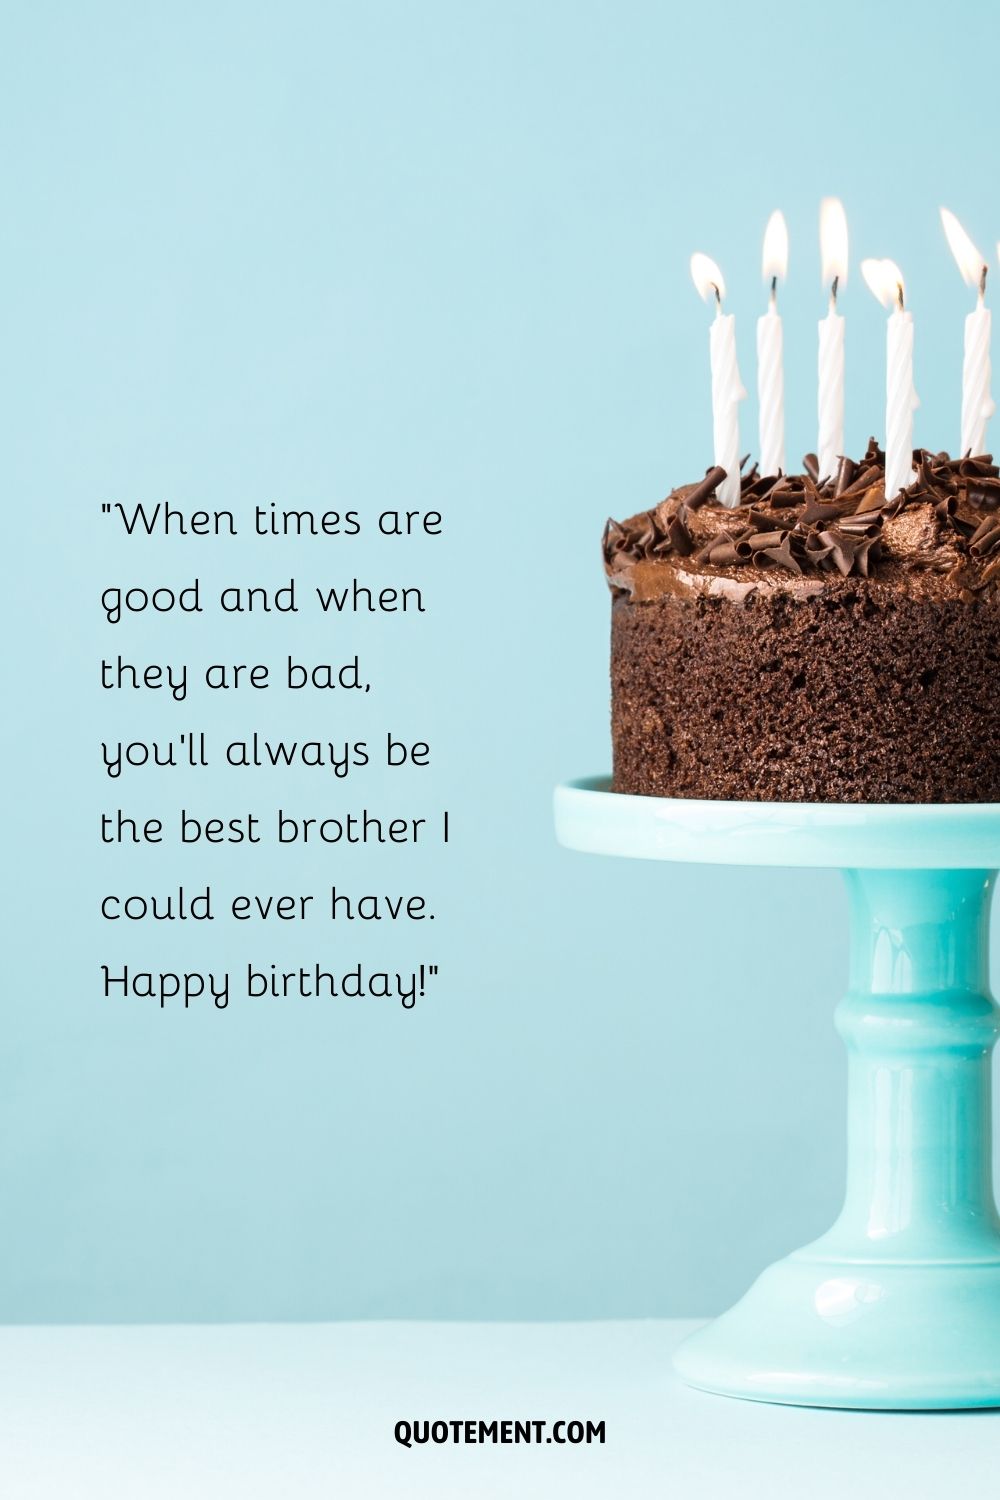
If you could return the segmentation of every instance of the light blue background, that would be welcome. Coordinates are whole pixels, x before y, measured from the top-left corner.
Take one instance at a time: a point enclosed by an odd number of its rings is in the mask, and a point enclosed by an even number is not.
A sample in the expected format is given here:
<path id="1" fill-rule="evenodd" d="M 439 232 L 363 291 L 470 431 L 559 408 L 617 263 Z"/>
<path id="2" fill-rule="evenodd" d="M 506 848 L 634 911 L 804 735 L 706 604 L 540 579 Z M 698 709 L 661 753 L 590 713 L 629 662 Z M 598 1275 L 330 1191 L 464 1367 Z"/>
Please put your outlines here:
<path id="1" fill-rule="evenodd" d="M 955 445 L 965 290 L 945 248 L 936 207 L 947 202 L 991 253 L 1000 228 L 995 109 L 996 9 L 988 5 L 690 6 L 505 2 L 501 4 L 6 4 L 0 69 L 5 795 L 3 1024 L 0 1033 L 0 1318 L 18 1320 L 368 1317 L 560 1317 L 713 1312 L 740 1292 L 763 1263 L 826 1227 L 840 1203 L 843 1065 L 830 1014 L 844 977 L 845 902 L 835 875 L 635 866 L 583 859 L 554 848 L 548 802 L 553 781 L 607 766 L 607 601 L 597 553 L 603 519 L 647 505 L 710 462 L 706 310 L 689 284 L 688 255 L 700 247 L 722 261 L 751 389 L 761 232 L 773 206 L 785 209 L 793 246 L 785 312 L 790 453 L 814 446 L 815 319 L 823 313 L 816 229 L 819 196 L 842 194 L 850 219 L 848 442 L 856 451 L 881 424 L 883 317 L 860 280 L 859 256 L 891 254 L 905 269 L 917 328 L 918 442 Z M 323 703 L 117 703 L 96 689 L 96 661 L 115 642 L 95 608 L 99 585 L 126 579 L 286 581 L 292 571 L 309 581 L 406 576 L 428 588 L 429 616 L 373 623 L 356 641 L 380 686 L 350 723 Z M 426 890 L 439 916 L 429 935 L 359 933 L 343 957 L 440 961 L 438 985 L 412 1015 L 377 1002 L 240 1005 L 188 1015 L 100 1000 L 95 969 L 102 957 L 330 956 L 329 934 L 132 933 L 111 942 L 93 913 L 100 889 L 168 889 L 180 879 L 232 889 Z M 198 793 L 152 776 L 108 789 L 96 743 L 118 727 L 362 731 L 363 720 L 432 740 L 432 769 L 354 786 L 307 775 L 239 784 L 206 772 Z M 456 838 L 447 852 L 136 854 L 127 874 L 96 845 L 97 810 L 196 804 L 232 815 L 253 806 L 451 808 Z M 441 506 L 447 539 L 395 554 L 370 546 L 120 542 L 98 512 L 107 499 L 222 505 Z M 129 628 L 127 655 L 171 659 L 356 649 L 351 629 L 301 618 L 262 626 Z M 744 404 L 745 447 L 755 447 L 754 399 Z"/>

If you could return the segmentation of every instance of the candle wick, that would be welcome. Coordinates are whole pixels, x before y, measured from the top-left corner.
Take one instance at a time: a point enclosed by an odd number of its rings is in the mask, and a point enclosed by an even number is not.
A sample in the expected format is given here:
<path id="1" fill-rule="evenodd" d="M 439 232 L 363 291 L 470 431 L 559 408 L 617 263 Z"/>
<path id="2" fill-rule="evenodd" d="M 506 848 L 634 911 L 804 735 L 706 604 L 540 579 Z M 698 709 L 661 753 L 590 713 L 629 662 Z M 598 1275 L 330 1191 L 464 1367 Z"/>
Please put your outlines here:
<path id="1" fill-rule="evenodd" d="M 900 312 L 904 311 L 904 288 L 902 282 L 897 282 L 897 301 L 898 309 Z"/>
<path id="2" fill-rule="evenodd" d="M 711 283 L 715 295 L 716 309 L 716 315 L 717 317 L 721 315 L 722 300 L 720 290 L 718 285 L 714 283 Z"/>
<path id="3" fill-rule="evenodd" d="M 836 309 L 839 283 L 839 275 L 835 275 L 832 281 L 830 299 L 830 311 L 834 313 Z"/>
<path id="4" fill-rule="evenodd" d="M 770 307 L 772 311 L 776 310 L 777 288 L 778 279 L 776 274 L 771 278 L 770 293 Z"/>
<path id="5" fill-rule="evenodd" d="M 982 267 L 979 282 L 978 298 L 981 305 L 984 301 L 988 268 L 985 264 Z"/>

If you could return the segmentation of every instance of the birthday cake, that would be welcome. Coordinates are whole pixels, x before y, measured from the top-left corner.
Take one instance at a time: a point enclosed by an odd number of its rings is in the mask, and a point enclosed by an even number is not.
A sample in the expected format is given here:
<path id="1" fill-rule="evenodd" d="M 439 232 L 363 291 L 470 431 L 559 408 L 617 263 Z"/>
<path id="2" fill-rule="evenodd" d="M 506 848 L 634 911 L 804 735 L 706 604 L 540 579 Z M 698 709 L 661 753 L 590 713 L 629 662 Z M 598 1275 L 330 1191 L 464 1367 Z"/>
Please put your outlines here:
<path id="1" fill-rule="evenodd" d="M 945 453 L 915 452 L 912 483 L 886 500 L 883 454 L 873 440 L 861 462 L 842 459 L 835 477 L 821 483 L 811 455 L 804 474 L 762 478 L 755 468 L 741 476 L 739 504 L 725 508 L 716 494 L 726 470 L 713 467 L 701 482 L 677 489 L 653 509 L 606 526 L 602 548 L 612 597 L 612 715 L 614 791 L 683 798 L 859 802 L 1000 802 L 1000 471 L 987 456 L 952 460 Z"/>

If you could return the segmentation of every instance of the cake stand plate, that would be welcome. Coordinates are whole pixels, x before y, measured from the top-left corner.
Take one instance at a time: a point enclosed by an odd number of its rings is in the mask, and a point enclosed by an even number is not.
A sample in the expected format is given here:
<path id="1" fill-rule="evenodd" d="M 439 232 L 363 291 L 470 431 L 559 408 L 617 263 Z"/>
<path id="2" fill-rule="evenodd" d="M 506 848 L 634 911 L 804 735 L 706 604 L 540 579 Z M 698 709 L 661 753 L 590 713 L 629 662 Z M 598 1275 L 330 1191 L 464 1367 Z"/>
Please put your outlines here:
<path id="1" fill-rule="evenodd" d="M 835 1020 L 848 1052 L 848 1169 L 844 1208 L 827 1234 L 767 1269 L 736 1306 L 682 1344 L 675 1359 L 678 1372 L 692 1386 L 727 1395 L 773 1402 L 869 1409 L 939 1409 L 1000 1406 L 1000 1227 L 992 1187 L 991 1054 L 998 1032 L 998 1010 L 988 990 L 988 919 L 996 871 L 1000 864 L 1000 804 L 901 805 L 709 802 L 613 795 L 607 779 L 591 778 L 560 786 L 555 793 L 556 836 L 569 849 L 625 857 L 705 863 L 839 868 L 846 874 L 851 906 L 850 984 Z"/>

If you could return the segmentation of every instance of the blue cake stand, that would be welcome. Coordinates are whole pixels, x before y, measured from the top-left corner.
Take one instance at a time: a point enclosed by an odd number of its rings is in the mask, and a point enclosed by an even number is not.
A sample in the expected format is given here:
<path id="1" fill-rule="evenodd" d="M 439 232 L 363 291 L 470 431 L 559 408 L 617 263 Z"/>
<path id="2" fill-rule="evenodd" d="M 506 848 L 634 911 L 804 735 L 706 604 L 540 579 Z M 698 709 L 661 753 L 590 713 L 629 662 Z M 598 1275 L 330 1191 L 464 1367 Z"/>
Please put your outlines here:
<path id="1" fill-rule="evenodd" d="M 559 842 L 575 850 L 622 857 L 734 865 L 838 868 L 844 871 L 851 902 L 850 988 L 836 1011 L 836 1025 L 848 1049 L 848 1168 L 844 1209 L 824 1236 L 765 1270 L 737 1305 L 686 1340 L 676 1356 L 677 1370 L 689 1384 L 707 1391 L 770 1402 L 870 1409 L 939 1409 L 1000 1406 L 1000 1226 L 993 1194 L 991 1159 L 991 1055 L 1000 1022 L 987 975 L 989 910 L 1000 853 L 1000 805 L 858 805 L 675 800 L 612 794 L 605 778 L 561 785 L 554 798 Z"/>

